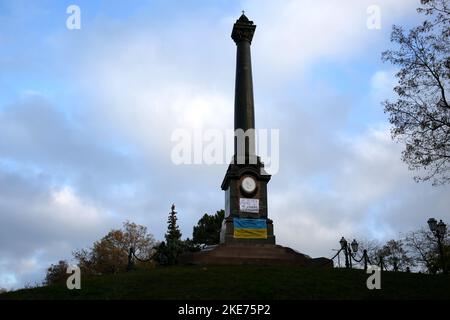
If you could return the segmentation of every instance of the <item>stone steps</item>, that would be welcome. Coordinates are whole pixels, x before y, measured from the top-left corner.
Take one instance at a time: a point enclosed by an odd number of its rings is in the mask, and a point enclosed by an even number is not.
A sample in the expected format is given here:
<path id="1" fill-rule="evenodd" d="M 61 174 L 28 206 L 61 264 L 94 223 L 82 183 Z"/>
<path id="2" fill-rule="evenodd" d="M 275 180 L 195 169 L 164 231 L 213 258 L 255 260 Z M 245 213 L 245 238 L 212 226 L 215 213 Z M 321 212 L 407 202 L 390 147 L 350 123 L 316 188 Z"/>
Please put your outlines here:
<path id="1" fill-rule="evenodd" d="M 276 245 L 259 244 L 261 245 L 220 245 L 211 250 L 187 254 L 180 257 L 180 262 L 190 264 L 210 264 L 227 265 L 246 264 L 269 265 L 281 265 L 318 266 L 332 266 L 332 261 L 326 258 L 312 259 L 308 256 L 297 252 L 290 248 Z"/>

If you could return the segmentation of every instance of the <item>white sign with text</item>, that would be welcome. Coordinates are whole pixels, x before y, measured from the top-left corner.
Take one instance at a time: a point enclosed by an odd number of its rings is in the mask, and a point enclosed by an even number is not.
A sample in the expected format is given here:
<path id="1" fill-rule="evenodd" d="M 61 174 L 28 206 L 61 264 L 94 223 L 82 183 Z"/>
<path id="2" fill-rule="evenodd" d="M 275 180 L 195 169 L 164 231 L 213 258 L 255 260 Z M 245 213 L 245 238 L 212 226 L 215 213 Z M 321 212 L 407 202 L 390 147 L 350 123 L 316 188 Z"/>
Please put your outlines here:
<path id="1" fill-rule="evenodd" d="M 244 212 L 253 213 L 259 213 L 259 199 L 252 199 L 244 198 L 240 198 L 240 211 Z"/>

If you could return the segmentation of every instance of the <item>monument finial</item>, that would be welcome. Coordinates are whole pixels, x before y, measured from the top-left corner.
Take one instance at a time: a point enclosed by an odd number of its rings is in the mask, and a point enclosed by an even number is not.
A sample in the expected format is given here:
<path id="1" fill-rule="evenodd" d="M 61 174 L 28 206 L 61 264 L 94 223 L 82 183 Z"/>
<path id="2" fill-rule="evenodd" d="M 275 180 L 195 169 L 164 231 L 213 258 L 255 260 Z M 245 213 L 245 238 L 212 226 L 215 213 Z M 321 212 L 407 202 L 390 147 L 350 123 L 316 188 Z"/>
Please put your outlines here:
<path id="1" fill-rule="evenodd" d="M 237 43 L 241 41 L 247 41 L 251 43 L 256 26 L 255 24 L 246 17 L 243 10 L 242 14 L 236 22 L 233 27 L 231 38 Z"/>

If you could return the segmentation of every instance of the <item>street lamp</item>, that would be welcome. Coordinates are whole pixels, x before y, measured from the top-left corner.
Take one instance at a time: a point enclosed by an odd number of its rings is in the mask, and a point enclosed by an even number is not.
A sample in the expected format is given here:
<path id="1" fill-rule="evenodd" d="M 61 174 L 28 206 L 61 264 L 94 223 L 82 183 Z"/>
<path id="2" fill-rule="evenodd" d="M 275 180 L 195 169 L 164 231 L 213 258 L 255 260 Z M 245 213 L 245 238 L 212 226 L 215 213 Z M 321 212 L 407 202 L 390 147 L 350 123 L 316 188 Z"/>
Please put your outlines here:
<path id="1" fill-rule="evenodd" d="M 446 224 L 441 220 L 440 221 L 437 225 L 437 230 L 441 236 L 442 237 L 444 237 L 446 232 L 447 228 Z"/>
<path id="2" fill-rule="evenodd" d="M 351 244 L 351 247 L 354 253 L 356 253 L 358 250 L 358 245 L 359 245 L 357 241 L 356 242 L 355 238 Z"/>
<path id="3" fill-rule="evenodd" d="M 340 241 L 339 240 L 341 247 L 341 249 L 343 249 L 347 247 L 347 242 L 345 238 L 343 236 Z"/>
<path id="4" fill-rule="evenodd" d="M 352 258 L 355 259 L 352 254 L 358 252 L 358 248 L 359 244 L 358 243 L 354 238 L 351 244 L 349 245 L 347 241 L 343 236 L 339 242 L 341 246 L 341 250 L 339 251 L 344 251 L 346 262 L 345 261 L 346 268 L 352 268 Z"/>
<path id="5" fill-rule="evenodd" d="M 436 219 L 432 218 L 430 218 L 427 222 L 431 231 L 433 234 L 437 239 L 442 269 L 444 274 L 448 274 L 448 271 L 445 264 L 445 259 L 443 249 L 442 241 L 444 238 L 446 234 L 447 228 L 446 224 L 441 220 L 440 219 L 439 224 Z"/>
<path id="6" fill-rule="evenodd" d="M 355 238 L 349 245 L 347 241 L 343 236 L 339 242 L 341 246 L 341 248 L 338 253 L 338 255 L 340 251 L 344 251 L 345 256 L 346 260 L 346 268 L 352 268 L 352 259 L 356 262 L 361 262 L 364 258 L 364 270 L 367 270 L 367 266 L 368 260 L 367 251 L 365 248 L 363 251 L 363 256 L 361 259 L 357 260 L 355 255 L 358 251 L 359 245 Z"/>
<path id="7" fill-rule="evenodd" d="M 436 219 L 432 218 L 430 218 L 427 222 L 429 226 L 430 229 L 433 233 L 436 232 L 437 228 L 437 223 Z"/>
<path id="8" fill-rule="evenodd" d="M 349 264 L 351 269 L 352 267 L 352 259 L 356 261 L 357 261 L 353 255 L 354 252 L 355 254 L 358 250 L 358 244 L 354 238 L 352 242 L 347 248 L 349 257 Z"/>
<path id="9" fill-rule="evenodd" d="M 346 268 L 349 268 L 349 261 L 347 249 L 347 242 L 345 238 L 343 236 L 340 241 L 339 240 L 341 246 L 341 250 L 343 250 L 345 255 L 345 264 Z"/>

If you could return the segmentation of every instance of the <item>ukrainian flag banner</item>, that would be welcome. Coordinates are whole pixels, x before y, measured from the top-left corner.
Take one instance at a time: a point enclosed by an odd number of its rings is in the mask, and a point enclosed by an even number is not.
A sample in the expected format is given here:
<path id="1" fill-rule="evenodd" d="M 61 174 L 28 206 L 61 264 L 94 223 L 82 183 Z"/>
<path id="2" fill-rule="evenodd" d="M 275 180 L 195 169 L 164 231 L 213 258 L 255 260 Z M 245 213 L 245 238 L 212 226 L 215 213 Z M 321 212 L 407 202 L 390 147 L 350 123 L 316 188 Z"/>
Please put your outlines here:
<path id="1" fill-rule="evenodd" d="M 252 239 L 256 238 L 263 239 L 267 239 L 267 228 L 266 219 L 245 219 L 233 218 L 234 226 L 234 238 L 243 238 Z"/>

